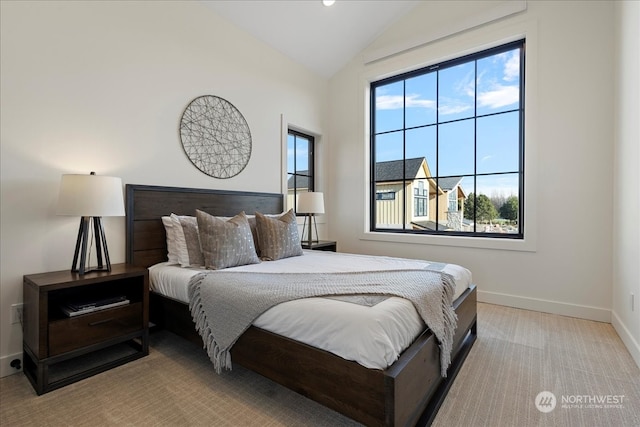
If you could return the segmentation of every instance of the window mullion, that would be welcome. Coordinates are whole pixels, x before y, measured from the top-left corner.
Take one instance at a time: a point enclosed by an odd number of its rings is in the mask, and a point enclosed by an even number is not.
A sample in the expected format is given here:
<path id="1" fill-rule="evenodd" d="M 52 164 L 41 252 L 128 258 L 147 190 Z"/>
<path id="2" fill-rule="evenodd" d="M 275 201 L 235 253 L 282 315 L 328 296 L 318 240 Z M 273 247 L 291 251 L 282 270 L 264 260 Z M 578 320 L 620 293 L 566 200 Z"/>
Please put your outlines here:
<path id="1" fill-rule="evenodd" d="M 474 213 L 473 224 L 474 233 L 477 232 L 477 209 L 478 205 L 477 180 L 478 173 L 477 166 L 478 168 L 477 147 L 477 81 L 477 59 L 474 63 L 474 130 L 474 174 L 473 172 L 474 180 L 474 193 L 475 197 L 474 206 Z"/>
<path id="2" fill-rule="evenodd" d="M 403 193 L 402 218 L 402 226 L 403 230 L 407 230 L 407 209 L 408 197 L 409 197 L 407 188 L 406 165 L 406 97 L 406 79 L 403 83 L 403 119 L 402 128 L 403 150 L 402 175 L 403 179 L 402 183 Z"/>

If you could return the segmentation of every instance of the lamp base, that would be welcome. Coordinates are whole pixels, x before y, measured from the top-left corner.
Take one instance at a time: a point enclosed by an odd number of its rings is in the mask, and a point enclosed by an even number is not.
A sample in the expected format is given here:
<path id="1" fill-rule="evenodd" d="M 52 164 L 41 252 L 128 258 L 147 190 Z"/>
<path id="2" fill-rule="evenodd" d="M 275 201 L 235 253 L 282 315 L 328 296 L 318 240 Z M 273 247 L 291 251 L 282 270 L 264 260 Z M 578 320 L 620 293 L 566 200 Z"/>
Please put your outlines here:
<path id="1" fill-rule="evenodd" d="M 315 220 L 315 215 L 309 213 L 304 219 L 302 235 L 303 237 L 301 240 L 301 242 L 310 246 L 313 243 L 319 243 L 319 236 L 317 228 L 317 224 Z M 312 222 L 315 227 L 316 240 L 313 238 Z M 308 235 L 306 241 L 304 238 L 306 228 L 308 231 Z M 307 227 L 307 216 L 309 220 L 308 230 Z"/>
<path id="2" fill-rule="evenodd" d="M 100 271 L 111 272 L 111 266 L 107 246 L 106 238 L 101 220 L 101 217 L 81 217 L 80 224 L 71 271 L 83 275 L 90 272 Z M 87 252 L 88 238 L 91 220 L 93 220 L 94 234 L 96 246 L 97 267 L 93 268 L 87 269 L 88 254 Z"/>

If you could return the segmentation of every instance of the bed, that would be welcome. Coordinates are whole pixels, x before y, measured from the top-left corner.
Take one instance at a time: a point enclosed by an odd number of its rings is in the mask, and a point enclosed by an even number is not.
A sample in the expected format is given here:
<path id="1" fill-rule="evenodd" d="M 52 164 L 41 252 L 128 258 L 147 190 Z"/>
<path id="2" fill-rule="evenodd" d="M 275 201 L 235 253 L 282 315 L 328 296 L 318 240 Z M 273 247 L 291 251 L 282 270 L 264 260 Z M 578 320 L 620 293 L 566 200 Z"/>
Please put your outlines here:
<path id="1" fill-rule="evenodd" d="M 452 362 L 444 379 L 440 374 L 440 352 L 437 340 L 429 329 L 425 329 L 391 366 L 385 369 L 371 369 L 328 352 L 252 325 L 234 345 L 231 351 L 233 363 L 241 365 L 366 425 L 377 426 L 429 425 L 433 420 L 448 391 L 476 338 L 476 288 L 471 284 L 453 303 L 458 320 L 453 340 Z M 197 209 L 219 216 L 230 216 L 244 210 L 248 215 L 257 212 L 276 214 L 283 212 L 283 198 L 281 194 L 228 191 L 135 185 L 128 184 L 126 188 L 127 211 L 126 226 L 126 250 L 127 262 L 147 268 L 167 260 L 165 229 L 160 218 L 170 214 L 191 215 Z M 152 292 L 150 299 L 150 320 L 158 326 L 173 332 L 202 346 L 202 339 L 196 330 L 187 304 L 179 300 Z"/>

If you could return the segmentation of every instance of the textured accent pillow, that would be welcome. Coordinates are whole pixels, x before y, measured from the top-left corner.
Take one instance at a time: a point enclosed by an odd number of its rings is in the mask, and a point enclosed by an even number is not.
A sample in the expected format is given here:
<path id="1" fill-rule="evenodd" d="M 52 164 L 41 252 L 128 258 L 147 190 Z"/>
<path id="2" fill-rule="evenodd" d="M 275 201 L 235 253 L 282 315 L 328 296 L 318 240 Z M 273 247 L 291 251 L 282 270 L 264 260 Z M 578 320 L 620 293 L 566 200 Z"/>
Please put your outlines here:
<path id="1" fill-rule="evenodd" d="M 290 257 L 303 255 L 296 218 L 292 209 L 276 218 L 266 216 L 256 211 L 257 232 L 261 259 L 269 261 Z"/>
<path id="2" fill-rule="evenodd" d="M 236 266 L 259 263 L 260 261 L 256 253 L 253 238 L 247 217 L 243 211 L 227 221 L 196 209 L 196 215 L 204 258 L 205 267 L 211 269 L 222 269 Z"/>
<path id="3" fill-rule="evenodd" d="M 255 215 L 247 215 L 251 230 L 254 239 L 254 243 L 256 250 L 256 252 L 259 256 L 261 252 L 259 244 L 257 228 L 257 221 Z M 279 218 L 287 212 L 283 212 L 278 214 L 261 214 L 268 218 Z"/>
<path id="4" fill-rule="evenodd" d="M 203 256 L 199 239 L 198 225 L 196 217 L 190 216 L 179 216 L 172 213 L 171 218 L 174 227 L 178 260 L 179 264 L 183 267 L 202 267 L 204 264 Z"/>
<path id="5" fill-rule="evenodd" d="M 178 252 L 176 239 L 175 235 L 176 231 L 170 216 L 164 216 L 161 218 L 165 229 L 166 235 L 167 252 L 168 262 L 175 264 L 179 263 L 178 258 Z"/>
<path id="6" fill-rule="evenodd" d="M 257 223 L 255 215 L 246 215 L 250 226 L 252 235 L 254 240 L 254 246 L 257 254 L 259 255 L 260 251 L 257 233 Z M 283 212 L 279 214 L 265 214 L 264 216 L 271 218 L 276 218 L 281 216 L 286 212 Z M 226 221 L 232 218 L 228 217 L 217 216 L 216 218 Z"/>

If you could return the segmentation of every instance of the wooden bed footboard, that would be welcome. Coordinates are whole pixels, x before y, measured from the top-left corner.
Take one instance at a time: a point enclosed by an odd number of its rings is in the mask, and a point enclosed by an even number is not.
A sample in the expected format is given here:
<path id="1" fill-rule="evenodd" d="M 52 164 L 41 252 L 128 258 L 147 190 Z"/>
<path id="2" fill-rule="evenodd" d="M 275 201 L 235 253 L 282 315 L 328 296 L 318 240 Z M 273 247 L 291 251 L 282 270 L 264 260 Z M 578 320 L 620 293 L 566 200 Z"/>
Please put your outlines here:
<path id="1" fill-rule="evenodd" d="M 232 348 L 232 362 L 258 373 L 282 385 L 368 426 L 407 426 L 431 424 L 450 387 L 476 338 L 476 287 L 472 286 L 455 301 L 454 308 L 458 317 L 458 326 L 455 333 L 451 365 L 446 379 L 440 376 L 439 348 L 436 337 L 426 329 L 388 370 L 369 369 L 330 353 L 253 326 L 243 334 Z M 187 304 L 152 293 L 150 300 L 151 311 L 150 321 L 203 347 L 203 340 L 196 331 Z"/>
<path id="2" fill-rule="evenodd" d="M 428 409 L 429 403 L 443 385 L 452 383 L 458 368 L 450 368 L 447 379 L 440 377 L 439 345 L 436 338 L 427 328 L 392 366 L 385 370 L 369 369 L 328 352 L 253 327 L 244 334 L 232 349 L 232 361 L 259 373 L 289 388 L 368 426 L 409 426 L 431 424 L 440 405 Z M 476 290 L 475 286 L 466 291 L 457 301 L 456 312 L 459 318 L 452 360 L 469 349 L 475 339 L 475 322 Z M 444 394 L 439 401 L 444 401 Z"/>

